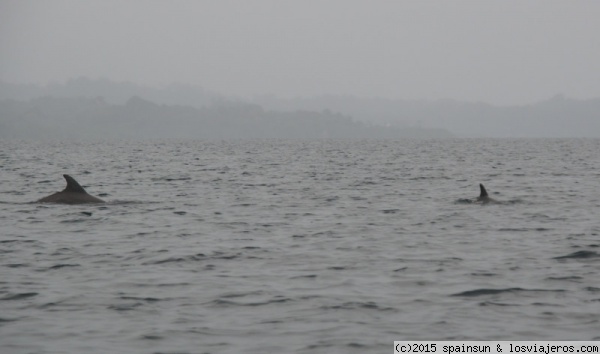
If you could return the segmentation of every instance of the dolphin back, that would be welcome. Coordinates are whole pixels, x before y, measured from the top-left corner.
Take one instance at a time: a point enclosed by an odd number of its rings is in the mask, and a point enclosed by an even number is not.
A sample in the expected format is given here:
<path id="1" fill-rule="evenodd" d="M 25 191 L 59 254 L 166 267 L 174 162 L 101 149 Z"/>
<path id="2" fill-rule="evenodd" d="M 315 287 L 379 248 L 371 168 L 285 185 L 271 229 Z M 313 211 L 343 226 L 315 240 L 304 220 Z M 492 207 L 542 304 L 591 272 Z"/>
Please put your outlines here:
<path id="1" fill-rule="evenodd" d="M 51 203 L 74 204 L 97 203 L 104 203 L 104 201 L 98 198 L 88 194 L 85 190 L 75 179 L 68 175 L 64 174 L 63 176 L 67 182 L 67 186 L 63 191 L 52 194 L 37 201 L 43 203 Z"/>
<path id="2" fill-rule="evenodd" d="M 488 196 L 488 194 L 484 186 L 480 182 L 480 194 L 479 198 L 481 199 L 483 198 L 487 198 Z"/>
<path id="3" fill-rule="evenodd" d="M 75 179 L 70 176 L 66 174 L 63 175 L 63 176 L 67 182 L 67 185 L 63 192 L 80 193 L 88 194 L 85 190 Z"/>

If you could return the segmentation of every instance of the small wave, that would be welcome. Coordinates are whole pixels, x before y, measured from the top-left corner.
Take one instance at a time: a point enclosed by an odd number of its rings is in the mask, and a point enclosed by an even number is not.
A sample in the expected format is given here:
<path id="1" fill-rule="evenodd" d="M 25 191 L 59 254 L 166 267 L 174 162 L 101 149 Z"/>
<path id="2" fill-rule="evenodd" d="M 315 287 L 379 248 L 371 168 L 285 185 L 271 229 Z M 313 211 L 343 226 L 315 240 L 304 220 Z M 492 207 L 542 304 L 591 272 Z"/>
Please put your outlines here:
<path id="1" fill-rule="evenodd" d="M 211 255 L 207 255 L 203 253 L 199 253 L 194 255 L 180 256 L 175 256 L 164 259 L 155 260 L 143 263 L 143 265 L 153 265 L 169 263 L 190 262 L 200 261 L 205 260 L 231 260 L 239 258 L 243 254 L 241 253 L 230 254 L 218 251 Z"/>
<path id="2" fill-rule="evenodd" d="M 113 200 L 103 204 L 106 205 L 142 205 L 155 204 L 164 203 L 161 201 L 149 201 L 129 200 Z"/>
<path id="3" fill-rule="evenodd" d="M 33 240 L 1 240 L 0 243 L 14 243 L 12 242 L 21 243 L 28 243 L 37 242 Z"/>
<path id="4" fill-rule="evenodd" d="M 67 224 L 72 223 L 79 223 L 88 221 L 88 219 L 70 219 L 68 220 L 63 220 L 59 222 L 62 223 Z"/>
<path id="5" fill-rule="evenodd" d="M 314 344 L 311 344 L 305 347 L 305 350 L 312 352 L 318 351 L 317 352 L 321 351 L 323 352 L 327 352 L 326 348 L 330 348 L 333 347 L 333 344 L 329 343 L 318 343 Z"/>
<path id="6" fill-rule="evenodd" d="M 277 297 L 272 299 L 260 302 L 251 302 L 245 303 L 232 301 L 230 300 L 218 299 L 213 301 L 214 305 L 225 306 L 247 306 L 251 307 L 262 306 L 273 304 L 286 303 L 294 300 L 286 297 Z"/>
<path id="7" fill-rule="evenodd" d="M 250 203 L 241 203 L 239 204 L 233 204 L 232 207 L 250 207 L 255 206 L 258 204 Z"/>
<path id="8" fill-rule="evenodd" d="M 199 255 L 194 255 L 182 257 L 170 257 L 168 258 L 155 261 L 142 263 L 144 264 L 142 265 L 152 265 L 169 263 L 173 263 L 191 261 L 196 261 L 204 259 L 204 255 L 202 254 L 197 254 Z"/>
<path id="9" fill-rule="evenodd" d="M 5 264 L 4 266 L 11 268 L 16 268 L 25 267 L 29 266 L 29 264 L 23 263 L 15 263 L 13 264 Z"/>
<path id="10" fill-rule="evenodd" d="M 508 205 L 516 204 L 520 204 L 531 203 L 521 199 L 513 199 L 511 200 L 505 201 L 500 204 L 510 204 Z"/>
<path id="11" fill-rule="evenodd" d="M 347 302 L 340 305 L 333 305 L 321 306 L 320 308 L 324 310 L 347 310 L 364 309 L 368 309 L 382 311 L 396 311 L 396 309 L 391 307 L 382 307 L 378 305 L 374 302 Z"/>
<path id="12" fill-rule="evenodd" d="M 351 348 L 366 348 L 369 346 L 360 343 L 352 342 L 350 343 L 348 343 L 347 346 Z"/>
<path id="13" fill-rule="evenodd" d="M 541 232 L 544 231 L 552 231 L 553 229 L 538 227 L 536 228 L 502 228 L 498 229 L 498 231 L 505 232 L 518 232 L 537 231 Z"/>
<path id="14" fill-rule="evenodd" d="M 311 236 L 314 237 L 319 237 L 326 236 L 331 237 L 335 235 L 335 232 L 330 230 L 326 231 L 318 232 L 312 234 Z"/>
<path id="15" fill-rule="evenodd" d="M 368 186 L 377 185 L 377 182 L 373 181 L 365 180 L 367 181 L 362 181 L 353 183 L 352 186 L 353 187 Z"/>
<path id="16" fill-rule="evenodd" d="M 496 302 L 486 301 L 479 304 L 481 306 L 497 306 L 501 307 L 512 306 L 520 306 L 522 305 L 514 304 L 509 304 Z"/>
<path id="17" fill-rule="evenodd" d="M 455 201 L 454 204 L 475 204 L 475 200 L 472 199 L 468 199 L 462 198 Z"/>
<path id="18" fill-rule="evenodd" d="M 327 269 L 332 270 L 344 270 L 347 268 L 343 266 L 330 266 L 332 267 L 328 267 Z"/>
<path id="19" fill-rule="evenodd" d="M 434 180 L 439 179 L 446 180 L 450 180 L 451 178 L 447 176 L 415 176 L 417 177 L 412 177 L 408 179 L 414 181 L 423 180 Z"/>
<path id="20" fill-rule="evenodd" d="M 290 279 L 294 279 L 307 278 L 312 279 L 317 278 L 318 275 L 316 274 L 311 274 L 307 275 L 303 275 L 290 277 Z"/>
<path id="21" fill-rule="evenodd" d="M 595 258 L 600 257 L 600 256 L 597 252 L 591 251 L 581 250 L 583 251 L 578 251 L 564 256 L 554 257 L 552 258 L 555 259 L 580 259 Z"/>
<path id="22" fill-rule="evenodd" d="M 492 203 L 483 203 L 479 202 L 475 199 L 474 199 L 461 198 L 454 201 L 454 204 L 469 204 L 486 205 L 484 206 L 491 205 L 511 205 L 524 203 L 524 201 L 520 199 L 516 199 L 504 201 L 498 200 Z"/>
<path id="23" fill-rule="evenodd" d="M 479 289 L 461 292 L 461 293 L 452 294 L 451 296 L 463 296 L 470 297 L 486 295 L 490 295 L 497 294 L 505 292 L 511 292 L 520 291 L 524 289 L 518 288 L 507 288 L 505 289 Z"/>
<path id="24" fill-rule="evenodd" d="M 534 302 L 530 304 L 533 306 L 550 307 L 562 307 L 562 305 L 549 303 L 543 302 Z"/>
<path id="25" fill-rule="evenodd" d="M 191 284 L 187 282 L 178 282 L 176 283 L 169 283 L 151 284 L 153 283 L 147 284 L 137 284 L 137 286 L 143 286 L 156 287 L 154 286 L 161 287 L 179 287 L 188 286 Z"/>
<path id="26" fill-rule="evenodd" d="M 128 304 L 114 305 L 108 306 L 108 309 L 119 311 L 119 312 L 124 311 L 129 311 L 134 309 L 144 304 L 137 302 L 132 304 Z"/>
<path id="27" fill-rule="evenodd" d="M 158 177 L 156 178 L 152 178 L 152 181 L 169 181 L 167 182 L 176 181 L 184 181 L 191 180 L 191 177 Z"/>
<path id="28" fill-rule="evenodd" d="M 0 205 L 26 205 L 35 203 L 35 201 L 31 202 L 25 202 L 5 201 L 0 201 Z M 25 193 L 19 192 L 0 192 L 0 193 L 5 194 L 13 195 L 17 195 L 22 196 L 20 195 L 25 195 Z M 19 212 L 28 212 L 30 211 L 26 211 L 23 210 Z"/>
<path id="29" fill-rule="evenodd" d="M 142 339 L 149 340 L 160 340 L 164 338 L 162 336 L 154 335 L 144 335 L 140 338 Z"/>
<path id="30" fill-rule="evenodd" d="M 210 258 L 213 259 L 221 259 L 230 260 L 238 258 L 240 255 L 241 257 L 241 253 L 231 254 L 224 254 L 221 252 L 215 252 L 215 255 Z"/>
<path id="31" fill-rule="evenodd" d="M 340 199 L 340 197 L 338 196 L 327 196 L 329 197 L 324 197 L 324 201 L 327 202 L 334 202 Z M 321 198 L 315 198 L 317 200 Z"/>
<path id="32" fill-rule="evenodd" d="M 64 300 L 62 301 L 54 302 L 50 302 L 38 305 L 36 308 L 39 309 L 47 309 L 52 307 L 57 306 L 63 303 L 64 301 Z"/>
<path id="33" fill-rule="evenodd" d="M 262 291 L 250 291 L 250 292 L 230 293 L 222 295 L 221 294 L 221 298 L 234 298 L 250 296 L 257 295 L 262 295 L 265 293 Z"/>
<path id="34" fill-rule="evenodd" d="M 490 289 L 482 288 L 484 289 L 479 289 L 467 291 L 450 295 L 451 296 L 456 296 L 473 297 L 487 295 L 492 295 L 499 294 L 507 292 L 511 293 L 516 292 L 537 292 L 541 291 L 548 292 L 550 291 L 555 292 L 562 292 L 566 290 L 558 289 L 553 290 L 539 289 L 530 289 L 516 288 L 494 289 Z"/>
<path id="35" fill-rule="evenodd" d="M 560 281 L 569 280 L 573 280 L 575 281 L 584 279 L 582 278 L 584 277 L 576 276 L 568 276 L 564 277 L 547 277 L 546 280 L 556 280 Z"/>
<path id="36" fill-rule="evenodd" d="M 81 265 L 77 264 L 59 264 L 52 266 L 46 269 L 51 270 L 58 269 L 66 267 L 78 267 Z"/>
<path id="37" fill-rule="evenodd" d="M 32 292 L 28 293 L 19 293 L 21 294 L 8 295 L 0 299 L 1 300 L 9 301 L 12 300 L 19 300 L 28 298 L 33 297 L 38 295 L 39 294 L 35 292 Z"/>
<path id="38" fill-rule="evenodd" d="M 169 300 L 167 299 L 162 299 L 150 297 L 144 297 L 126 296 L 120 296 L 119 298 L 123 300 L 129 300 L 140 301 L 151 302 L 149 303 L 156 302 L 165 300 Z"/>

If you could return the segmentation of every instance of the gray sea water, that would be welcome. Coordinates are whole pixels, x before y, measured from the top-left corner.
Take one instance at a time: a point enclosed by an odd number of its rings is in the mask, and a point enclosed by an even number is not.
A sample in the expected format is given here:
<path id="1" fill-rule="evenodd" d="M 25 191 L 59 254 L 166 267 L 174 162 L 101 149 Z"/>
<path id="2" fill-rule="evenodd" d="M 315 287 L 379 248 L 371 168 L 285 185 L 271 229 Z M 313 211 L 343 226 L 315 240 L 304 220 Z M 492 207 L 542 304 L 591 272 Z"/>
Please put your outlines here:
<path id="1" fill-rule="evenodd" d="M 0 141 L 0 349 L 4 353 L 391 353 L 394 340 L 600 340 L 600 139 L 528 139 L 508 140 L 452 139 L 383 141 L 268 141 L 38 142 Z M 65 187 L 64 172 L 74 177 L 92 194 L 109 202 L 103 205 L 59 205 L 30 203 Z M 470 202 L 479 195 L 479 182 L 499 204 L 480 205 Z"/>

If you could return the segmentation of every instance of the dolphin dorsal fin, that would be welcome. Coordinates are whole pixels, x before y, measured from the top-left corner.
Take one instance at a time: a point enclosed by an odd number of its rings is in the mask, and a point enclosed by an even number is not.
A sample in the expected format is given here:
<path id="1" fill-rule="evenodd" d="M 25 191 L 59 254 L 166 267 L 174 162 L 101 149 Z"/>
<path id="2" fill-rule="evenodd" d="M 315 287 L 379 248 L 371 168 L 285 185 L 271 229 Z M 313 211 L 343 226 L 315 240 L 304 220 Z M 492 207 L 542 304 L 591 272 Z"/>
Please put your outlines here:
<path id="1" fill-rule="evenodd" d="M 484 186 L 480 182 L 480 196 L 479 198 L 489 197 L 488 196 L 488 194 Z"/>
<path id="2" fill-rule="evenodd" d="M 66 174 L 63 175 L 63 176 L 67 182 L 67 187 L 63 190 L 67 192 L 79 193 L 83 193 L 87 194 L 83 187 L 81 187 L 79 183 L 73 178 L 70 176 Z"/>

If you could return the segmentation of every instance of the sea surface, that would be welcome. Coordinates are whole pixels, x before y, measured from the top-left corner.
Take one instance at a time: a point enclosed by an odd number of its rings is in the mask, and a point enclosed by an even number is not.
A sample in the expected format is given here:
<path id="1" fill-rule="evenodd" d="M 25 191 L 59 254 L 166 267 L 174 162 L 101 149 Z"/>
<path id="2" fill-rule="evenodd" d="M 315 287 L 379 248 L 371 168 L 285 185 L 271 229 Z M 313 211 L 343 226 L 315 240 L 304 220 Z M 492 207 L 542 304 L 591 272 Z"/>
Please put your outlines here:
<path id="1" fill-rule="evenodd" d="M 600 139 L 449 139 L 445 140 L 183 141 L 32 142 L 0 140 L 0 353 L 391 353 L 394 340 L 600 340 Z M 91 194 L 108 201 L 99 205 L 64 205 L 32 203 L 65 187 L 62 174 L 72 175 Z M 472 201 L 479 195 L 480 182 L 499 203 L 481 205 Z"/>

